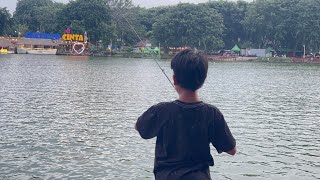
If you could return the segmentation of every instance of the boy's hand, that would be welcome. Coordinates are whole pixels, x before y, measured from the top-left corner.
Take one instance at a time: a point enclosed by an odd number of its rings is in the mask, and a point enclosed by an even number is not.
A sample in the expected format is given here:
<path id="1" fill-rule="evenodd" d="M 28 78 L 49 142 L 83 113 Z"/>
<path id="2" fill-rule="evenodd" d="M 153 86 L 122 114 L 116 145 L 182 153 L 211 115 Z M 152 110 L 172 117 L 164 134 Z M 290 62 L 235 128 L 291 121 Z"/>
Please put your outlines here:
<path id="1" fill-rule="evenodd" d="M 230 155 L 234 156 L 236 153 L 236 148 L 235 146 L 232 150 L 225 152 L 228 153 Z"/>

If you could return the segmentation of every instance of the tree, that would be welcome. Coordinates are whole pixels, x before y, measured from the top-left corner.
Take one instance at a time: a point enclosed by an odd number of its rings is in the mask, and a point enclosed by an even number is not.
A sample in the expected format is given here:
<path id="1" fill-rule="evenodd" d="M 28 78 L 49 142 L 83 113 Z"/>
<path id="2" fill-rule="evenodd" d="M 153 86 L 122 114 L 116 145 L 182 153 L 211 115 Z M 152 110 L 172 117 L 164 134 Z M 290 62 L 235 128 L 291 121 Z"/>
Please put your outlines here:
<path id="1" fill-rule="evenodd" d="M 266 36 L 267 32 L 273 27 L 268 27 L 269 22 L 267 20 L 266 14 L 264 13 L 268 13 L 267 9 L 271 8 L 269 7 L 268 6 L 268 2 L 263 0 L 258 0 L 256 1 L 251 3 L 248 8 L 245 18 L 243 22 L 243 25 L 246 31 L 249 42 L 250 40 L 257 47 L 264 47 L 267 41 Z"/>
<path id="2" fill-rule="evenodd" d="M 108 3 L 111 9 L 112 15 L 112 20 L 114 29 L 113 38 L 114 36 L 113 42 L 116 42 L 116 44 L 123 45 L 132 45 L 145 37 L 146 33 L 144 28 L 141 25 L 142 17 L 139 15 L 143 8 L 137 7 L 133 5 L 131 0 L 110 0 L 109 3 Z"/>
<path id="3" fill-rule="evenodd" d="M 243 26 L 242 23 L 245 17 L 245 12 L 247 11 L 248 3 L 244 1 L 231 2 L 229 1 L 213 1 L 208 3 L 208 6 L 217 10 L 223 17 L 225 29 L 224 34 L 223 40 L 225 44 L 225 48 L 231 49 L 235 44 L 243 43 L 247 41 L 245 31 Z"/>
<path id="4" fill-rule="evenodd" d="M 46 6 L 42 6 L 36 9 L 35 10 L 35 18 L 39 23 L 39 31 L 42 32 L 51 33 L 55 33 L 59 32 L 59 29 L 58 29 L 60 22 L 60 20 L 58 16 L 59 14 L 62 10 L 65 5 L 61 3 L 59 3 L 53 2 L 55 3 L 50 3 L 50 4 Z"/>
<path id="5" fill-rule="evenodd" d="M 302 46 L 305 44 L 309 52 L 315 53 L 319 53 L 320 51 L 320 21 L 319 23 L 320 15 L 320 1 L 314 0 L 307 0 L 303 1 L 299 1 L 296 5 L 296 9 L 295 10 L 298 14 L 298 16 L 296 16 L 296 22 L 300 22 L 296 24 L 296 31 L 295 33 L 297 36 L 298 41 L 295 46 L 301 48 L 302 50 Z"/>
<path id="6" fill-rule="evenodd" d="M 47 22 L 52 18 L 46 19 L 40 17 L 42 17 L 48 15 L 46 14 L 51 14 L 51 16 L 54 12 L 55 11 L 51 12 L 51 8 L 45 8 L 48 7 L 53 7 L 55 3 L 51 0 L 18 0 L 16 10 L 14 14 L 14 18 L 17 22 L 18 24 L 27 26 L 29 31 L 33 31 L 34 32 L 43 30 L 43 26 L 44 24 L 48 24 L 51 22 Z"/>
<path id="7" fill-rule="evenodd" d="M 194 48 L 198 48 L 203 50 L 208 51 L 219 48 L 223 46 L 223 42 L 222 37 L 224 28 L 222 16 L 216 10 L 204 5 L 183 4 L 179 4 L 173 7 L 169 12 L 159 17 L 158 21 L 154 24 L 153 29 L 153 34 L 156 41 L 167 47 L 175 47 L 188 46 Z"/>
<path id="8" fill-rule="evenodd" d="M 157 42 L 154 38 L 153 32 L 153 28 L 154 24 L 158 21 L 159 17 L 170 12 L 170 11 L 173 6 L 160 6 L 162 7 L 158 7 L 147 9 L 143 9 L 143 7 L 140 11 L 139 17 L 141 17 L 141 19 L 140 24 L 144 27 L 146 34 L 146 38 L 151 40 L 153 42 L 157 43 Z"/>
<path id="9" fill-rule="evenodd" d="M 66 28 L 70 27 L 73 33 L 83 34 L 86 30 L 92 43 L 101 40 L 106 44 L 112 43 L 120 45 L 132 45 L 139 41 L 138 35 L 141 39 L 150 38 L 156 44 L 160 43 L 164 46 L 173 47 L 188 46 L 208 51 L 224 47 L 228 49 L 237 44 L 243 47 L 266 48 L 271 47 L 277 50 L 302 50 L 304 44 L 309 52 L 318 52 L 320 48 L 320 0 L 256 0 L 249 3 L 244 1 L 231 2 L 226 0 L 214 1 L 197 5 L 193 4 L 179 4 L 175 6 L 156 7 L 148 9 L 133 5 L 132 0 L 73 0 L 67 4 L 57 3 L 52 0 L 18 0 L 16 11 L 12 17 L 6 8 L 0 8 L 0 35 L 16 35 L 20 32 L 35 31 L 50 33 L 63 33 Z"/>
<path id="10" fill-rule="evenodd" d="M 243 23 L 249 39 L 257 47 L 266 48 L 271 46 L 275 49 L 286 51 L 291 50 L 302 50 L 303 45 L 307 45 L 307 48 L 312 49 L 319 50 L 320 37 L 319 33 L 320 25 L 319 21 L 320 17 L 320 2 L 316 0 L 307 0 L 303 1 L 297 0 L 258 0 L 251 3 L 250 4 Z"/>
<path id="11" fill-rule="evenodd" d="M 133 5 L 132 0 L 105 0 L 105 3 L 111 7 L 109 8 L 116 9 L 129 9 L 135 6 Z"/>
<path id="12" fill-rule="evenodd" d="M 13 32 L 12 27 L 13 29 L 13 21 L 11 15 L 7 9 L 5 8 L 0 8 L 0 34 L 1 36 L 6 35 L 8 35 L 12 33 Z"/>
<path id="13" fill-rule="evenodd" d="M 152 34 L 152 30 L 153 26 L 157 21 L 161 15 L 167 14 L 171 10 L 172 6 L 159 6 L 161 7 L 157 7 L 148 9 L 141 9 L 140 11 L 140 15 L 138 16 L 142 17 L 141 19 L 141 23 L 145 28 L 146 32 L 148 32 Z"/>
<path id="14" fill-rule="evenodd" d="M 105 43 L 109 42 L 112 33 L 111 30 L 111 14 L 109 6 L 107 6 L 105 0 L 76 0 L 70 2 L 63 8 L 58 17 L 60 21 L 59 29 L 62 33 L 67 27 L 71 29 L 72 33 L 76 33 L 83 34 L 86 30 L 91 42 L 95 42 L 101 40 Z"/>

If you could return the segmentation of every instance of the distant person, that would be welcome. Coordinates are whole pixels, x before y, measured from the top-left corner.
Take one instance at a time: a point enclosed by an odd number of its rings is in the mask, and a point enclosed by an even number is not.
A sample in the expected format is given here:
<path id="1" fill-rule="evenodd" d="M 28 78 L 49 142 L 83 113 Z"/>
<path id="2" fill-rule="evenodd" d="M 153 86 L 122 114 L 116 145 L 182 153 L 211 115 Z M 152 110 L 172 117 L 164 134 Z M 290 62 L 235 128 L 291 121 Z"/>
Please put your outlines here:
<path id="1" fill-rule="evenodd" d="M 194 52 L 188 49 L 180 52 L 172 59 L 171 64 L 174 73 L 173 80 L 175 88 L 179 95 L 179 99 L 171 102 L 163 102 L 151 107 L 139 117 L 136 123 L 136 129 L 143 139 L 157 138 L 155 150 L 154 173 L 156 180 L 211 180 L 209 166 L 214 166 L 214 161 L 210 153 L 210 144 L 211 142 L 219 153 L 225 152 L 231 155 L 236 154 L 236 142 L 230 131 L 222 113 L 215 106 L 202 102 L 199 98 L 197 91 L 203 84 L 207 76 L 208 65 L 208 61 L 202 54 Z"/>

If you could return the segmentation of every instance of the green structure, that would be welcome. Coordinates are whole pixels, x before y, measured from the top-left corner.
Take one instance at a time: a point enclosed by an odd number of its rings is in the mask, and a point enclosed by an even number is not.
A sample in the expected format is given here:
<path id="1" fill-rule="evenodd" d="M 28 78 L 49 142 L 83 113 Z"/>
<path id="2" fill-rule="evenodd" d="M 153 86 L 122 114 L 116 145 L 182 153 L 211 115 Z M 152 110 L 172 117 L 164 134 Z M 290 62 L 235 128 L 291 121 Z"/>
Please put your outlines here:
<path id="1" fill-rule="evenodd" d="M 154 49 L 147 47 L 145 48 L 143 48 L 142 51 L 144 54 L 149 54 L 160 55 L 160 48 L 156 47 Z"/>
<path id="2" fill-rule="evenodd" d="M 230 50 L 236 52 L 240 52 L 241 51 L 239 47 L 236 45 Z"/>

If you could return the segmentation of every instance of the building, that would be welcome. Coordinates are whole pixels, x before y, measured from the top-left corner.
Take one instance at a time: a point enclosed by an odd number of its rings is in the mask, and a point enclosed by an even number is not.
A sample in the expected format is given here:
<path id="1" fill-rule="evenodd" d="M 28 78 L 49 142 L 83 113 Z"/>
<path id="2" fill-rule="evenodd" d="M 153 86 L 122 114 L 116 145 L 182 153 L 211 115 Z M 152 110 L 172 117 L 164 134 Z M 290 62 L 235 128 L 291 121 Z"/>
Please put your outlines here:
<path id="1" fill-rule="evenodd" d="M 57 52 L 58 46 L 64 44 L 64 41 L 60 40 L 42 39 L 35 39 L 29 38 L 25 38 L 16 42 L 17 49 L 17 53 L 20 54 L 56 54 Z"/>

